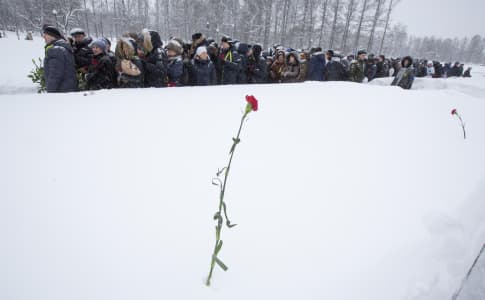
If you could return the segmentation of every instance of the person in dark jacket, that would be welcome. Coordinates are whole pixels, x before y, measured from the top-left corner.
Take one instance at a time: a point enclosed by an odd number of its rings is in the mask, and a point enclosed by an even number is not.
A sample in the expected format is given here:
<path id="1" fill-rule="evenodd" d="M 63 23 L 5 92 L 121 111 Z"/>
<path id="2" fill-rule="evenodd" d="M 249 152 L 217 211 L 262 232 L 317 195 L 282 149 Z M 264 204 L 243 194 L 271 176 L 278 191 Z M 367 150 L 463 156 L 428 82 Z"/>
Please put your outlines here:
<path id="1" fill-rule="evenodd" d="M 366 66 L 365 62 L 367 53 L 363 50 L 359 50 L 357 54 L 357 59 L 352 61 L 349 68 L 349 80 L 353 82 L 362 83 L 366 76 L 366 72 L 365 68 Z"/>
<path id="2" fill-rule="evenodd" d="M 307 80 L 312 81 L 323 81 L 324 79 L 324 70 L 326 62 L 325 61 L 325 56 L 320 47 L 319 47 L 312 49 L 310 60 L 308 64 L 308 71 Z"/>
<path id="3" fill-rule="evenodd" d="M 402 64 L 402 68 L 401 68 L 391 84 L 393 86 L 398 86 L 404 89 L 411 89 L 415 77 L 413 65 L 413 59 L 409 56 L 403 58 L 401 64 Z"/>
<path id="4" fill-rule="evenodd" d="M 111 42 L 108 38 L 104 37 L 101 39 L 105 42 L 106 46 L 106 55 L 110 58 L 113 68 L 113 73 L 112 77 L 113 81 L 112 87 L 117 87 L 117 73 L 115 67 L 117 64 L 117 59 L 114 52 L 111 49 Z"/>
<path id="5" fill-rule="evenodd" d="M 415 74 L 416 72 L 416 77 L 426 77 L 427 75 L 427 71 L 426 60 L 418 60 L 416 63 Z"/>
<path id="6" fill-rule="evenodd" d="M 163 44 L 157 31 L 142 30 L 140 41 L 140 45 L 142 49 L 139 49 L 139 55 L 143 63 L 145 73 L 144 74 L 144 87 L 167 87 L 167 63 L 168 63 L 166 55 L 162 48 Z"/>
<path id="7" fill-rule="evenodd" d="M 44 26 L 43 31 L 43 37 L 46 43 L 45 47 L 44 70 L 44 76 L 47 92 L 51 93 L 56 92 L 70 92 L 77 91 L 77 81 L 74 57 L 70 44 L 66 42 L 57 28 L 50 26 Z"/>
<path id="8" fill-rule="evenodd" d="M 118 74 L 117 78 L 118 86 L 121 88 L 139 88 L 143 87 L 143 64 L 137 55 L 137 45 L 135 39 L 124 37 L 119 39 L 116 46 L 115 53 L 117 59 L 116 70 Z"/>
<path id="9" fill-rule="evenodd" d="M 463 75 L 463 77 L 467 78 L 471 78 L 472 76 L 471 77 L 471 72 L 472 68 L 470 67 L 468 67 L 465 71 Z"/>
<path id="10" fill-rule="evenodd" d="M 448 72 L 447 76 L 450 77 L 459 77 L 460 73 L 460 64 L 459 62 L 455 62 L 455 63 Z"/>
<path id="11" fill-rule="evenodd" d="M 327 62 L 325 68 L 325 81 L 341 81 L 346 80 L 347 74 L 345 73 L 347 73 L 344 66 L 338 61 L 334 58 L 334 51 L 329 49 L 326 53 L 326 58 Z"/>
<path id="12" fill-rule="evenodd" d="M 238 77 L 240 70 L 240 63 L 241 59 L 237 51 L 233 50 L 233 43 L 231 38 L 227 37 L 223 37 L 221 40 L 220 50 L 217 62 L 216 67 L 217 72 L 219 73 L 218 78 L 220 78 L 220 84 L 236 84 L 238 81 Z"/>
<path id="13" fill-rule="evenodd" d="M 387 61 L 384 55 L 379 55 L 377 60 L 376 67 L 376 78 L 381 78 L 388 77 L 389 71 L 389 66 Z"/>
<path id="14" fill-rule="evenodd" d="M 91 62 L 91 59 L 93 55 L 92 48 L 91 50 L 90 45 L 93 41 L 91 37 L 87 37 L 84 30 L 80 28 L 75 28 L 70 31 L 70 34 L 73 41 L 73 51 L 75 59 L 76 69 L 80 70 L 83 73 L 85 73 Z"/>
<path id="15" fill-rule="evenodd" d="M 168 86 L 171 87 L 181 86 L 182 84 L 181 80 L 184 74 L 184 63 L 182 57 L 183 49 L 179 42 L 175 40 L 170 40 L 167 45 L 166 48 L 168 59 L 167 73 L 168 77 Z"/>
<path id="16" fill-rule="evenodd" d="M 250 46 L 248 44 L 244 43 L 238 43 L 236 46 L 238 54 L 239 54 L 240 58 L 240 71 L 238 75 L 238 80 L 237 80 L 239 84 L 247 84 L 248 82 L 248 70 L 249 58 L 252 54 L 252 50 Z"/>
<path id="17" fill-rule="evenodd" d="M 443 67 L 441 63 L 437 61 L 434 61 L 433 64 L 435 72 L 434 73 L 433 78 L 442 78 L 444 76 L 444 72 Z"/>
<path id="18" fill-rule="evenodd" d="M 268 74 L 267 70 L 268 70 L 267 66 L 266 61 L 261 55 L 262 51 L 262 46 L 258 44 L 254 44 L 252 48 L 252 52 L 248 59 L 248 83 L 266 83 Z"/>
<path id="19" fill-rule="evenodd" d="M 192 76 L 193 78 L 194 84 L 199 86 L 214 85 L 217 83 L 217 79 L 216 74 L 215 67 L 208 54 L 205 46 L 201 46 L 197 49 L 193 60 L 191 61 L 192 65 L 191 72 L 193 72 Z"/>
<path id="20" fill-rule="evenodd" d="M 377 71 L 377 66 L 376 66 L 374 54 L 370 54 L 368 58 L 365 62 L 365 77 L 367 77 L 369 83 L 371 81 L 375 78 Z"/>
<path id="21" fill-rule="evenodd" d="M 91 45 L 93 56 L 91 64 L 88 69 L 86 76 L 87 88 L 88 90 L 111 89 L 113 86 L 113 81 L 114 67 L 110 58 L 106 54 L 106 43 L 102 40 L 95 40 Z"/>

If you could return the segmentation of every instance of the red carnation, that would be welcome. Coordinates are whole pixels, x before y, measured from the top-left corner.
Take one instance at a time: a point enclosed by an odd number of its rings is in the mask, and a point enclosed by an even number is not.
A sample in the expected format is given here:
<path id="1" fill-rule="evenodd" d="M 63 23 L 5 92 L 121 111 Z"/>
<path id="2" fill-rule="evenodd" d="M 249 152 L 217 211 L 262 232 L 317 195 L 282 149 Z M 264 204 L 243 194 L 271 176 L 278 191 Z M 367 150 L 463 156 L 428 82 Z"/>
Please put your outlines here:
<path id="1" fill-rule="evenodd" d="M 452 116 L 453 115 L 457 114 L 457 110 L 455 107 L 451 112 Z"/>
<path id="2" fill-rule="evenodd" d="M 248 108 L 250 104 L 250 108 L 254 111 L 257 111 L 258 109 L 258 100 L 252 95 L 246 95 L 246 99 L 248 103 Z"/>

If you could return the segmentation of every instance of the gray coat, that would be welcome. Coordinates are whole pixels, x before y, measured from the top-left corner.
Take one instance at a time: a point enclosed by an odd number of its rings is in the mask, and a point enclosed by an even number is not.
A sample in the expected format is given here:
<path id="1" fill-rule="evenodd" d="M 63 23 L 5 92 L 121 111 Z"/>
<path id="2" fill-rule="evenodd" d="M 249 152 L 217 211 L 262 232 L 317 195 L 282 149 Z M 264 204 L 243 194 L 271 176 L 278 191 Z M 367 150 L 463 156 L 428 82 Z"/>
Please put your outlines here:
<path id="1" fill-rule="evenodd" d="M 59 39 L 45 46 L 44 71 L 44 77 L 45 79 L 47 92 L 70 92 L 77 91 L 78 87 L 76 73 L 74 58 L 71 46 L 66 41 Z"/>

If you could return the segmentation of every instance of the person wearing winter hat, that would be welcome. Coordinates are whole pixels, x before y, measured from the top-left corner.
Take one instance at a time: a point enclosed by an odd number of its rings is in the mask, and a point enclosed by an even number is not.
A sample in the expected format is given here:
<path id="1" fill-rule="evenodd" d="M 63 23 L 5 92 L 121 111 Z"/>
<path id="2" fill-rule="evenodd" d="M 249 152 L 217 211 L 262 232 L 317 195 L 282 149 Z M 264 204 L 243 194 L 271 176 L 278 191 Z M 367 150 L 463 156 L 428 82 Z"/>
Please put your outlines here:
<path id="1" fill-rule="evenodd" d="M 268 70 L 265 59 L 261 56 L 262 50 L 262 46 L 258 44 L 252 45 L 252 55 L 248 59 L 248 83 L 267 83 Z"/>
<path id="2" fill-rule="evenodd" d="M 106 46 L 106 54 L 110 59 L 113 66 L 113 72 L 114 72 L 112 76 L 113 82 L 113 87 L 116 87 L 117 85 L 117 73 L 115 67 L 117 63 L 117 59 L 114 52 L 111 49 L 111 42 L 108 38 L 104 37 L 100 39 L 102 39 L 105 42 Z"/>
<path id="3" fill-rule="evenodd" d="M 91 37 L 86 37 L 85 31 L 80 28 L 76 28 L 70 31 L 70 35 L 73 40 L 72 46 L 76 64 L 76 68 L 83 73 L 86 73 L 87 68 L 90 64 L 93 54 L 91 49 L 89 45 L 90 45 L 93 40 Z"/>
<path id="4" fill-rule="evenodd" d="M 191 61 L 192 67 L 191 69 L 193 73 L 192 75 L 193 79 L 195 85 L 203 86 L 204 85 L 213 85 L 217 83 L 216 72 L 215 67 L 213 63 L 210 59 L 209 55 L 205 46 L 201 46 L 196 49 L 196 53 L 193 60 Z"/>
<path id="5" fill-rule="evenodd" d="M 47 92 L 72 92 L 77 90 L 77 82 L 74 58 L 72 49 L 69 43 L 63 39 L 62 35 L 58 29 L 52 26 L 46 25 L 43 28 L 43 37 L 45 41 L 44 76 Z"/>
<path id="6" fill-rule="evenodd" d="M 401 64 L 402 67 L 399 71 L 391 84 L 393 86 L 398 86 L 404 89 L 411 89 L 413 83 L 415 78 L 415 74 L 413 64 L 413 59 L 409 56 L 407 56 L 402 59 Z"/>
<path id="7" fill-rule="evenodd" d="M 183 73 L 184 68 L 182 56 L 183 50 L 182 45 L 178 41 L 173 39 L 173 40 L 169 41 L 166 47 L 167 54 L 168 60 L 167 70 L 168 80 L 168 86 L 171 87 L 181 86 L 181 80 L 183 76 L 184 72 Z"/>
<path id="8" fill-rule="evenodd" d="M 123 37 L 118 40 L 116 45 L 115 54 L 117 60 L 115 68 L 117 73 L 117 86 L 121 88 L 139 88 L 143 87 L 143 78 L 144 68 L 143 64 L 136 54 L 136 42 L 132 39 L 127 37 Z"/>
<path id="9" fill-rule="evenodd" d="M 206 38 L 202 33 L 194 33 L 192 36 L 192 43 L 189 52 L 190 59 L 194 58 L 195 53 L 198 48 L 202 46 L 206 46 L 205 47 L 209 46 L 209 43 Z"/>
<path id="10" fill-rule="evenodd" d="M 111 60 L 106 53 L 107 47 L 105 43 L 101 38 L 92 42 L 90 46 L 91 46 L 93 53 L 93 57 L 87 73 L 85 77 L 87 85 L 87 89 L 90 90 L 109 89 L 113 87 L 113 82 L 114 66 Z"/>
<path id="11" fill-rule="evenodd" d="M 158 32 L 152 30 L 144 29 L 141 34 L 139 41 L 142 51 L 141 59 L 144 65 L 145 72 L 144 79 L 145 87 L 167 87 L 167 57 L 165 51 L 162 49 L 163 43 Z"/>
<path id="12" fill-rule="evenodd" d="M 240 56 L 237 51 L 233 49 L 233 41 L 230 37 L 224 36 L 221 40 L 219 55 L 217 60 L 216 69 L 220 83 L 223 84 L 236 84 L 238 81 L 238 77 L 240 70 L 240 64 L 241 60 Z"/>

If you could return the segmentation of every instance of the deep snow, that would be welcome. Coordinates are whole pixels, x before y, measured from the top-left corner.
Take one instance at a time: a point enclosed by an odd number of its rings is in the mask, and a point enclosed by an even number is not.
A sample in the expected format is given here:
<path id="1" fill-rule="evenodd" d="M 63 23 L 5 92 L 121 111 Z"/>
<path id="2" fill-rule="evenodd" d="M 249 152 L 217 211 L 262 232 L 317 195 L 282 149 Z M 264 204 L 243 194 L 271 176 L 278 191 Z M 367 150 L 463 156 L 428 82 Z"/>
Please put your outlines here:
<path id="1" fill-rule="evenodd" d="M 11 72 L 0 73 L 0 137 L 3 142 L 0 151 L 0 299 L 406 299 L 427 300 L 450 299 L 485 241 L 485 68 L 475 68 L 472 79 L 417 79 L 416 90 L 406 91 L 386 85 L 388 78 L 364 85 L 343 82 L 158 89 L 101 91 L 90 94 L 37 94 L 26 77 L 33 57 L 43 56 L 42 43 L 0 38 L 0 54 L 10 56 L 6 66 Z M 213 213 L 217 210 L 218 192 L 210 183 L 218 167 L 223 167 L 244 106 L 245 94 L 254 94 L 260 101 L 260 111 L 252 113 L 245 127 L 233 164 L 226 197 L 231 220 L 240 225 L 223 233 L 224 246 L 220 256 L 230 269 L 226 272 L 216 269 L 212 287 L 204 286 L 214 239 Z M 485 295 L 485 261 L 483 257 L 459 299 L 483 299 Z M 449 113 L 456 107 L 466 121 L 468 140 L 463 140 L 458 120 Z M 32 94 L 5 94 L 22 91 Z"/>

